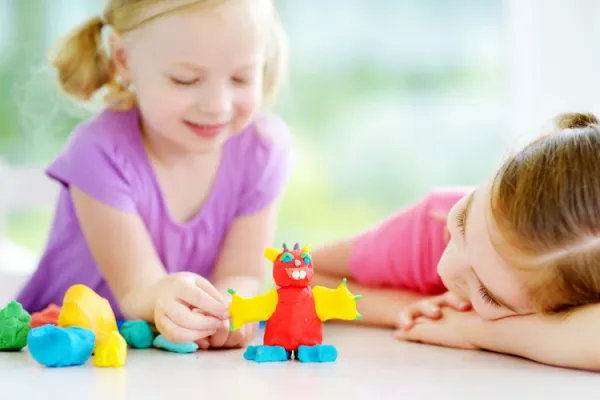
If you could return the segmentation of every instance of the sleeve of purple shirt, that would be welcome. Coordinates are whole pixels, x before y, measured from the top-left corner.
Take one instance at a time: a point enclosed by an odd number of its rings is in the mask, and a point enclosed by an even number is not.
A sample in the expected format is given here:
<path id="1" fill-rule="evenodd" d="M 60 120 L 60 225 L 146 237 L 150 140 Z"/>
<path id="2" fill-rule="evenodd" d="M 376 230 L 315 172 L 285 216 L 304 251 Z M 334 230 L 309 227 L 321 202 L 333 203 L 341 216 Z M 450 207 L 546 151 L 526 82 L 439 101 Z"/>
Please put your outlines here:
<path id="1" fill-rule="evenodd" d="M 286 124 L 276 116 L 271 114 L 261 117 L 256 123 L 257 134 L 251 138 L 257 142 L 247 148 L 253 151 L 247 155 L 245 161 L 247 165 L 241 195 L 239 199 L 236 216 L 248 215 L 260 211 L 278 198 L 287 183 L 293 164 L 293 159 L 290 133 Z"/>
<path id="2" fill-rule="evenodd" d="M 73 133 L 72 137 L 61 153 L 47 169 L 47 174 L 66 186 L 74 186 L 95 199 L 115 208 L 130 213 L 137 213 L 136 206 L 130 184 L 128 160 L 119 150 L 118 146 L 110 140 L 111 135 L 97 131 L 103 128 L 102 124 L 88 124 L 81 124 Z"/>

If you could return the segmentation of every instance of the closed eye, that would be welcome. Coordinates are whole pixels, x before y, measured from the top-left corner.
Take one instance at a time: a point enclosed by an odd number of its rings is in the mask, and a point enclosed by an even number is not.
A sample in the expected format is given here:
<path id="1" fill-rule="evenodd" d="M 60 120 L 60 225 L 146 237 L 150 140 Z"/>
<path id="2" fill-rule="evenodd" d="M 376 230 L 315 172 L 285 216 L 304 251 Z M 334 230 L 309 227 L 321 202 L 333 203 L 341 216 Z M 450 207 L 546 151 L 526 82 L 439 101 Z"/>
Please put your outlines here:
<path id="1" fill-rule="evenodd" d="M 503 306 L 497 302 L 489 293 L 487 289 L 481 284 L 479 289 L 478 292 L 484 302 L 492 306 L 498 308 Z"/>
<path id="2" fill-rule="evenodd" d="M 456 216 L 456 225 L 458 228 L 460 232 L 464 239 L 466 232 L 465 228 L 466 220 L 467 208 L 462 208 L 458 213 Z"/>
<path id="3" fill-rule="evenodd" d="M 170 77 L 171 82 L 179 86 L 190 86 L 195 84 L 199 82 L 199 79 L 196 78 L 192 79 L 180 79 L 172 77 Z"/>

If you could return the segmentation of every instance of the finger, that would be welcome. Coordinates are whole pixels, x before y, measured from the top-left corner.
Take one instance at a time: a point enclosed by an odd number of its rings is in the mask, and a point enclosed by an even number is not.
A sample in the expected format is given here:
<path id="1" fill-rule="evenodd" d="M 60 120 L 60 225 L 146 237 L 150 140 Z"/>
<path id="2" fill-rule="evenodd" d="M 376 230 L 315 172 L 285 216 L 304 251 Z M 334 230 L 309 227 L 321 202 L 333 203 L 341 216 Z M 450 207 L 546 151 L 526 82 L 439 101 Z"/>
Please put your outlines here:
<path id="1" fill-rule="evenodd" d="M 155 322 L 159 333 L 166 339 L 174 343 L 187 343 L 195 341 L 203 337 L 211 335 L 213 331 L 201 331 L 188 329 L 180 326 L 170 319 L 168 315 L 162 314 Z"/>
<path id="2" fill-rule="evenodd" d="M 223 296 L 209 281 L 202 277 L 198 277 L 195 282 L 197 286 L 201 289 L 202 289 L 210 296 L 217 301 L 222 303 L 225 304 L 225 300 Z"/>
<path id="3" fill-rule="evenodd" d="M 436 303 L 435 300 L 429 299 L 422 301 L 418 303 L 422 316 L 425 316 L 429 318 L 434 319 L 441 317 L 441 306 Z"/>
<path id="4" fill-rule="evenodd" d="M 398 327 L 402 329 L 410 329 L 414 324 L 414 319 L 421 315 L 421 311 L 419 307 L 415 306 L 411 306 L 403 311 L 399 314 L 398 323 Z"/>
<path id="5" fill-rule="evenodd" d="M 224 342 L 224 347 L 229 348 L 234 348 L 240 346 L 240 345 L 244 340 L 248 333 L 250 327 L 247 325 L 240 329 L 230 333 L 230 334 L 226 342 L 225 344 Z"/>
<path id="6" fill-rule="evenodd" d="M 458 311 L 464 311 L 469 310 L 471 306 L 470 302 L 467 301 L 461 298 L 457 295 L 451 292 L 450 292 L 442 296 L 439 306 L 445 306 L 450 307 Z"/>
<path id="7" fill-rule="evenodd" d="M 217 301 L 204 290 L 197 286 L 193 285 L 183 285 L 180 289 L 179 297 L 185 302 L 200 310 L 217 318 L 224 319 L 229 317 L 229 312 L 227 306 L 222 302 Z"/>
<path id="8" fill-rule="evenodd" d="M 164 305 L 163 312 L 177 325 L 190 330 L 205 330 L 212 331 L 217 329 L 222 325 L 223 321 L 214 317 L 205 315 L 201 313 L 193 311 L 183 304 L 175 300 L 173 300 Z"/>
<path id="9" fill-rule="evenodd" d="M 258 331 L 259 325 L 258 323 L 253 323 L 244 326 L 245 329 L 242 336 L 240 341 L 234 345 L 231 346 L 233 347 L 237 347 L 242 348 L 248 346 L 252 341 L 256 335 Z"/>
<path id="10" fill-rule="evenodd" d="M 209 338 L 210 343 L 210 347 L 215 348 L 221 348 L 224 346 L 228 339 L 230 335 L 228 324 L 227 326 L 223 326 L 217 330 L 218 331 Z"/>
<path id="11" fill-rule="evenodd" d="M 414 324 L 414 320 L 419 317 L 424 316 L 433 319 L 439 318 L 441 315 L 441 311 L 439 307 L 429 301 L 426 300 L 411 306 L 399 314 L 398 327 L 402 329 L 410 329 Z"/>
<path id="12" fill-rule="evenodd" d="M 210 339 L 208 338 L 203 338 L 197 341 L 196 342 L 200 349 L 205 350 L 209 349 L 210 347 Z"/>

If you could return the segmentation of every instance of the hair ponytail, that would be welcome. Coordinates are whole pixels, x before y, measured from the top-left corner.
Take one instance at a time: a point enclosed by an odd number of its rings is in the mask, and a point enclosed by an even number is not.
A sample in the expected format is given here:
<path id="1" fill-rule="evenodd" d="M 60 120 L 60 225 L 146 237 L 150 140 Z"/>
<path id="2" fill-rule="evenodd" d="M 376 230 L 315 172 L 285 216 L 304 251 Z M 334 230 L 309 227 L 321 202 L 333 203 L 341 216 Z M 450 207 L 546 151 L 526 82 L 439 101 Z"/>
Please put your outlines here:
<path id="1" fill-rule="evenodd" d="M 96 91 L 112 80 L 113 71 L 111 67 L 110 60 L 103 47 L 101 33 L 105 23 L 100 17 L 93 17 L 82 24 L 56 44 L 52 50 L 50 57 L 53 67 L 58 71 L 58 78 L 61 88 L 67 93 L 79 100 L 89 100 Z"/>

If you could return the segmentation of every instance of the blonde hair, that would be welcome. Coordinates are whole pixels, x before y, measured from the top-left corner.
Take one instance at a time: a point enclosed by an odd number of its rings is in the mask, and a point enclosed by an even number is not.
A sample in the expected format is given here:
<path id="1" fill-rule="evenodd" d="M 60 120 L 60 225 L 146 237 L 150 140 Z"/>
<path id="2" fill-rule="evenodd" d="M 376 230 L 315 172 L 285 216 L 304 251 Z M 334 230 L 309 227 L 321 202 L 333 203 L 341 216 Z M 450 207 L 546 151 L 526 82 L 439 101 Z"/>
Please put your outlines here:
<path id="1" fill-rule="evenodd" d="M 538 138 L 505 162 L 492 183 L 491 210 L 499 235 L 491 238 L 501 254 L 512 265 L 532 272 L 528 286 L 535 309 L 539 312 L 550 314 L 571 310 L 575 307 L 600 302 L 600 126 L 597 118 L 593 114 L 571 113 L 558 116 L 555 121 L 555 131 Z"/>
<path id="2" fill-rule="evenodd" d="M 50 57 L 52 65 L 58 71 L 58 80 L 62 90 L 77 100 L 84 101 L 90 100 L 102 87 L 107 89 L 105 100 L 112 109 L 129 109 L 136 104 L 135 93 L 125 87 L 116 74 L 110 57 L 105 50 L 102 39 L 102 31 L 105 25 L 111 26 L 116 32 L 121 34 L 132 31 L 161 16 L 193 7 L 215 7 L 232 0 L 109 0 L 102 15 L 90 18 L 60 40 L 51 50 Z M 272 22 L 270 26 L 269 44 L 263 77 L 263 96 L 265 104 L 275 101 L 287 69 L 287 40 L 274 6 L 271 0 L 272 12 Z"/>

